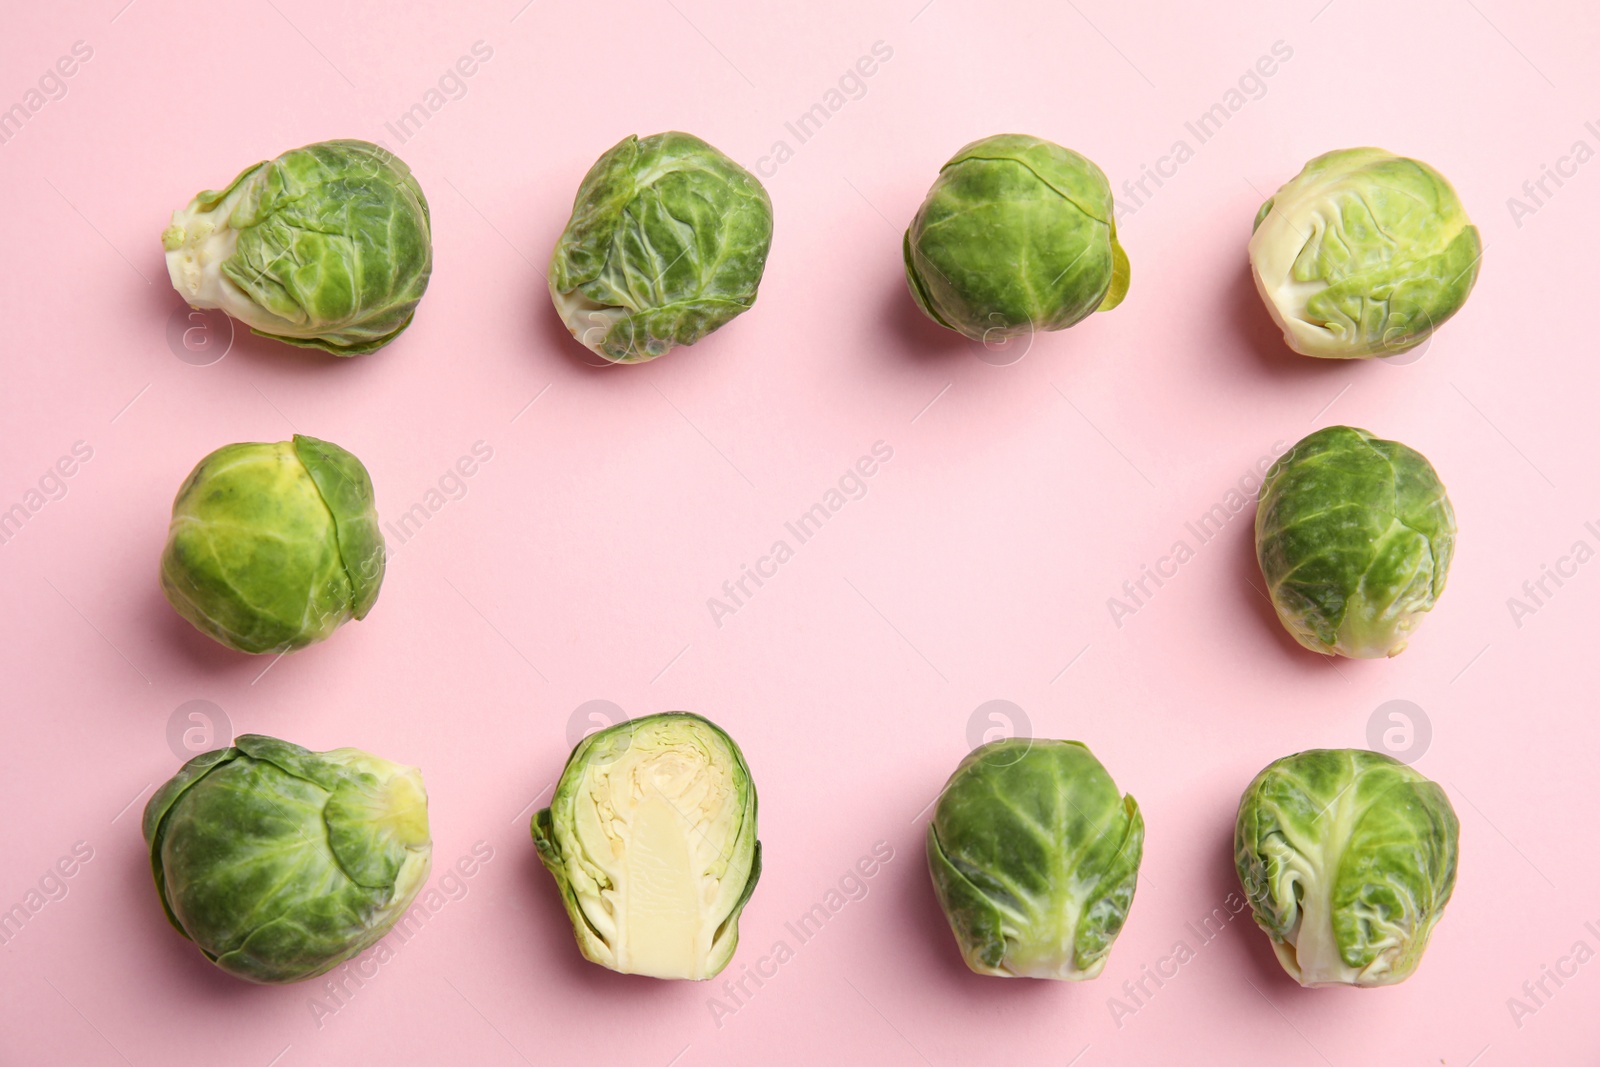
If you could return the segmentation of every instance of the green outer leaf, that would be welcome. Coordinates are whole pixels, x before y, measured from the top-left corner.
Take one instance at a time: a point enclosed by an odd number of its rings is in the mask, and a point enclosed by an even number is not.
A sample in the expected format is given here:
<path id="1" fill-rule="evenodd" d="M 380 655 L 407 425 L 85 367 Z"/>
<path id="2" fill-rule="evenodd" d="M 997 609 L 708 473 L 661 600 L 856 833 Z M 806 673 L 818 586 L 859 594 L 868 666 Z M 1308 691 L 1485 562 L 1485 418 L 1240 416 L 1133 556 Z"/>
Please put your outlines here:
<path id="1" fill-rule="evenodd" d="M 561 291 L 568 291 L 596 280 L 604 270 L 618 232 L 623 225 L 624 212 L 637 193 L 641 150 L 640 138 L 630 135 L 599 157 L 585 176 L 575 197 L 572 214 L 565 230 L 559 239 L 551 263 L 551 285 Z"/>
<path id="2" fill-rule="evenodd" d="M 949 329 L 956 330 L 955 326 L 948 322 L 940 315 L 931 295 L 926 290 L 913 262 L 913 256 L 911 248 L 911 233 L 909 229 L 903 236 L 902 247 L 905 270 L 909 288 L 918 307 L 935 322 Z"/>
<path id="3" fill-rule="evenodd" d="M 217 207 L 237 188 L 248 182 L 252 184 L 251 195 L 256 195 L 259 188 L 259 179 L 264 168 L 269 167 L 269 161 L 261 161 L 242 170 L 229 185 L 220 190 L 208 190 L 198 193 L 195 198 L 196 204 L 201 208 L 208 211 Z M 181 243 L 181 233 L 173 233 L 173 227 L 163 233 L 163 243 L 165 248 L 170 251 L 176 246 L 173 242 Z"/>
<path id="4" fill-rule="evenodd" d="M 1145 830 L 1142 814 L 1131 795 L 1122 798 L 1122 814 L 1127 828 L 1117 852 L 1107 864 L 1096 883 L 1083 896 L 1090 904 L 1080 918 L 1077 936 L 1074 942 L 1074 966 L 1082 973 L 1098 973 L 1127 918 L 1136 888 Z"/>
<path id="5" fill-rule="evenodd" d="M 723 871 L 736 870 L 747 854 L 750 862 L 739 893 L 719 925 L 714 938 L 708 978 L 718 974 L 731 959 L 738 945 L 738 918 L 753 893 L 762 869 L 761 849 L 757 834 L 758 801 L 755 787 L 741 750 L 728 734 L 706 718 L 689 712 L 673 711 L 626 720 L 584 737 L 572 750 L 556 785 L 550 806 L 535 812 L 529 829 L 541 862 L 554 878 L 573 927 L 578 947 L 587 960 L 610 968 L 610 951 L 597 922 L 586 913 L 584 896 L 578 890 L 577 880 L 593 878 L 584 862 L 583 847 L 573 830 L 575 805 L 591 761 L 608 762 L 625 752 L 639 738 L 647 738 L 654 729 L 669 724 L 690 726 L 699 744 L 720 748 L 728 756 L 733 776 L 729 788 L 743 799 L 743 810 L 733 839 L 723 851 Z"/>
<path id="6" fill-rule="evenodd" d="M 200 754 L 187 761 L 176 775 L 158 788 L 147 803 L 142 815 L 142 834 L 149 850 L 152 872 L 163 910 L 173 928 L 186 938 L 190 936 L 172 910 L 168 902 L 160 850 L 156 846 L 156 839 L 161 825 L 167 813 L 186 791 L 204 778 L 213 768 L 238 756 L 238 748 L 229 747 Z"/>
<path id="7" fill-rule="evenodd" d="M 363 140 L 335 140 L 308 145 L 246 170 L 233 184 L 249 178 L 257 183 L 229 220 L 239 235 L 234 253 L 221 267 L 225 276 L 267 311 L 302 328 L 293 335 L 252 327 L 258 335 L 343 356 L 372 352 L 393 340 L 409 325 L 428 284 L 432 263 L 430 216 L 426 198 L 407 166 L 386 150 Z M 214 204 L 226 192 L 200 194 Z"/>
<path id="8" fill-rule="evenodd" d="M 1130 266 L 1115 234 L 1114 204 L 1109 184 L 1097 165 L 1077 153 L 1035 137 L 1005 133 L 968 144 L 946 163 L 908 229 L 903 244 L 908 282 L 918 305 L 935 321 L 975 340 L 986 341 L 1070 327 L 1097 310 L 1113 309 L 1127 293 Z"/>
<path id="9" fill-rule="evenodd" d="M 1359 658 L 1392 657 L 1404 649 L 1411 633 L 1443 592 L 1454 551 L 1456 529 L 1454 513 L 1438 475 L 1422 455 L 1397 442 L 1382 440 L 1364 430 L 1332 425 L 1306 436 L 1272 465 L 1263 482 L 1256 517 L 1257 558 L 1279 619 L 1299 643 L 1313 651 Z"/>
<path id="10" fill-rule="evenodd" d="M 749 873 L 740 894 L 727 917 L 717 931 L 716 941 L 726 944 L 726 958 L 730 960 L 737 947 L 738 939 L 738 918 L 753 895 L 762 870 L 762 848 L 760 840 L 754 840 L 752 847 L 752 858 Z M 754 803 L 749 817 L 753 826 L 754 819 Z"/>
<path id="11" fill-rule="evenodd" d="M 1116 227 L 1114 218 L 1109 224 L 1111 248 L 1113 260 L 1112 279 L 1106 295 L 1095 311 L 1109 311 L 1118 306 L 1125 298 L 1129 288 L 1131 273 L 1130 263 L 1126 254 L 1116 237 Z"/>
<path id="12" fill-rule="evenodd" d="M 351 587 L 339 553 L 333 517 L 289 442 L 271 444 L 245 443 L 223 446 L 200 461 L 178 492 L 160 571 L 162 588 L 175 609 L 203 632 L 234 649 L 257 654 L 289 651 L 325 638 L 350 615 Z"/>
<path id="13" fill-rule="evenodd" d="M 408 907 L 426 879 L 431 852 L 421 780 L 416 772 L 349 748 L 320 754 L 262 735 L 242 735 L 233 747 L 197 756 L 150 798 L 142 821 L 155 883 L 169 922 L 224 970 L 255 982 L 280 983 L 315 977 L 377 942 Z"/>
<path id="14" fill-rule="evenodd" d="M 310 782 L 322 790 L 331 793 L 346 776 L 346 771 L 341 765 L 328 759 L 331 753 L 319 753 L 267 735 L 245 734 L 235 739 L 234 747 L 252 759 L 274 765 L 287 775 Z"/>
<path id="15" fill-rule="evenodd" d="M 1383 754 L 1348 749 L 1307 751 L 1275 761 L 1256 776 L 1241 798 L 1235 832 L 1236 868 L 1258 925 L 1269 935 L 1286 970 L 1304 984 L 1390 985 L 1413 973 L 1453 891 L 1458 863 L 1459 823 L 1444 790 L 1409 767 Z"/>
<path id="16" fill-rule="evenodd" d="M 927 836 L 929 865 L 936 893 L 968 966 L 979 974 L 1083 980 L 1098 975 L 1126 919 L 1136 887 L 1144 834 L 1142 818 L 1134 798 L 1120 796 L 1109 774 L 1081 742 L 1013 737 L 979 747 L 963 760 L 939 796 Z"/>
<path id="17" fill-rule="evenodd" d="M 298 436 L 293 442 L 232 444 L 218 449 L 198 463 L 177 494 L 160 569 L 161 586 L 171 605 L 198 629 L 231 648 L 255 654 L 288 652 L 324 639 L 351 617 L 364 617 L 376 598 L 383 571 L 383 543 L 371 505 L 371 483 L 356 457 L 328 443 Z"/>
<path id="18" fill-rule="evenodd" d="M 675 346 L 692 344 L 753 306 L 769 252 L 773 225 L 770 197 L 756 178 L 706 142 L 685 133 L 669 132 L 644 138 L 629 136 L 599 158 L 580 185 L 571 217 L 553 253 L 549 275 L 551 296 L 574 337 L 613 362 L 640 362 L 660 356 Z"/>
<path id="19" fill-rule="evenodd" d="M 1001 974 L 1008 945 L 1005 914 L 990 896 L 973 884 L 945 854 L 934 826 L 930 823 L 925 837 L 930 870 L 938 900 L 951 926 L 963 955 L 972 971 L 985 974 Z"/>
<path id="20" fill-rule="evenodd" d="M 385 543 L 379 527 L 371 481 L 366 469 L 359 459 L 345 449 L 325 441 L 298 434 L 293 439 L 296 451 L 334 518 L 342 559 L 353 590 L 351 611 L 356 620 L 364 619 L 376 601 L 385 571 Z"/>
<path id="21" fill-rule="evenodd" d="M 1274 198 L 1269 197 L 1258 210 L 1252 224 L 1252 234 L 1257 230 L 1262 222 L 1269 215 L 1274 203 Z"/>

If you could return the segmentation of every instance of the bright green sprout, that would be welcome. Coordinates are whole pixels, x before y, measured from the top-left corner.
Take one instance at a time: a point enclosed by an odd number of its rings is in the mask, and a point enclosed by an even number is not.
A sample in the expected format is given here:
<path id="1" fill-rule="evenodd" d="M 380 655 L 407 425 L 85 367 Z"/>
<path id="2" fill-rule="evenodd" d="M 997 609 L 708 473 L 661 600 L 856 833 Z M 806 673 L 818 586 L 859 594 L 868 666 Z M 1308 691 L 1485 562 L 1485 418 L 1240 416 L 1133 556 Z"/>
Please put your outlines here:
<path id="1" fill-rule="evenodd" d="M 1258 925 L 1268 934 L 1283 968 L 1303 986 L 1382 986 L 1404 981 L 1416 968 L 1452 892 L 1457 872 L 1459 823 L 1444 790 L 1408 766 L 1380 753 L 1350 749 L 1305 751 L 1276 761 L 1260 772 L 1240 799 L 1234 845 L 1237 871 Z"/>
<path id="2" fill-rule="evenodd" d="M 1272 601 L 1282 623 L 1301 645 L 1314 651 L 1357 658 L 1397 656 L 1444 589 L 1455 544 L 1455 516 L 1445 489 L 1426 457 L 1400 443 L 1377 438 L 1365 430 L 1333 425 L 1310 434 L 1277 460 L 1268 471 L 1261 490 L 1255 525 L 1256 553 Z"/>
<path id="3" fill-rule="evenodd" d="M 756 178 L 706 142 L 685 133 L 669 132 L 643 138 L 630 136 L 601 156 L 581 182 L 569 221 L 554 250 L 548 277 L 550 293 L 558 314 L 576 339 L 610 363 L 636 363 L 654 359 L 678 345 L 691 345 L 749 309 L 755 301 L 771 243 L 773 216 L 769 195 Z"/>
<path id="4" fill-rule="evenodd" d="M 202 192 L 174 215 L 162 238 L 172 285 L 193 308 L 220 308 L 262 336 L 347 357 L 371 352 L 394 340 L 410 323 L 428 284 L 432 262 L 429 210 L 423 192 L 404 163 L 381 147 L 360 140 L 337 140 L 308 145 L 246 169 L 224 190 Z"/>
<path id="5" fill-rule="evenodd" d="M 1450 182 L 1427 164 L 1371 147 L 1330 152 L 1316 158 L 1259 209 L 1248 251 L 1257 288 L 1290 347 L 1303 355 L 1328 358 L 1390 357 L 1420 344 L 1463 306 L 1475 283 L 1483 247 Z"/>
<path id="6" fill-rule="evenodd" d="M 1009 338 L 1070 327 L 1093 313 L 1117 307 L 1129 288 L 1129 260 L 1117 240 L 1112 192 L 1104 174 L 1093 162 L 1071 150 L 1029 135 L 1003 134 L 979 140 L 961 149 L 943 168 L 905 234 L 903 248 L 908 283 L 918 306 L 934 321 L 981 343 L 1002 343 Z"/>
<path id="7" fill-rule="evenodd" d="M 143 829 L 157 890 L 170 923 L 224 971 L 257 983 L 288 983 L 320 975 L 379 941 L 407 909 L 428 876 L 431 852 L 426 795 L 420 773 L 349 747 L 320 753 L 264 735 L 243 735 L 230 747 L 196 756 L 154 794 L 144 810 Z"/>
<path id="8" fill-rule="evenodd" d="M 1134 798 L 1120 795 L 1108 772 L 1081 742 L 1013 737 L 983 745 L 964 758 L 938 798 L 927 834 L 928 860 L 936 893 L 969 968 L 987 976 L 1090 980 L 1101 972 L 1132 904 L 1142 852 L 1145 826 Z"/>
<path id="9" fill-rule="evenodd" d="M 681 711 L 630 719 L 585 737 L 574 749 L 557 784 L 550 806 L 535 813 L 531 830 L 541 861 L 555 878 L 582 954 L 591 961 L 618 972 L 668 979 L 710 979 L 726 967 L 738 943 L 738 919 L 759 878 L 761 861 L 755 788 L 739 748 L 726 733 L 704 718 Z"/>
<path id="10" fill-rule="evenodd" d="M 354 455 L 331 443 L 298 434 L 289 442 L 230 444 L 211 453 L 196 466 L 178 491 L 160 567 L 161 587 L 171 605 L 202 632 L 229 647 L 249 653 L 283 653 L 325 639 L 346 620 L 365 618 L 378 596 L 385 569 L 385 550 L 367 470 Z"/>

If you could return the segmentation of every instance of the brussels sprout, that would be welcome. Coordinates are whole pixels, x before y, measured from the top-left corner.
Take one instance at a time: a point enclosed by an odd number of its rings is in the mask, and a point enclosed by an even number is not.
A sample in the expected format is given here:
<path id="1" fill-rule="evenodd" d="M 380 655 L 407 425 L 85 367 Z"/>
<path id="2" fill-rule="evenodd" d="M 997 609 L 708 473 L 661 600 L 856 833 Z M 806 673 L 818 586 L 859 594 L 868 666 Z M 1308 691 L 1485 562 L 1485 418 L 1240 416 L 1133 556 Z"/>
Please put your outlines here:
<path id="1" fill-rule="evenodd" d="M 349 618 L 364 619 L 378 596 L 386 560 L 368 472 L 357 458 L 335 444 L 296 434 L 291 442 L 231 444 L 212 452 L 195 467 L 178 491 L 160 568 L 161 586 L 170 604 L 198 629 L 231 648 L 250 653 L 288 652 L 325 639 Z"/>
<path id="2" fill-rule="evenodd" d="M 738 919 L 758 880 L 761 865 L 756 792 L 740 749 L 727 734 L 706 719 L 682 711 L 630 719 L 590 735 L 576 745 L 556 786 L 551 805 L 535 814 L 530 828 L 541 860 L 556 880 L 583 956 L 614 971 L 666 979 L 709 979 L 730 961 L 738 942 Z"/>
<path id="3" fill-rule="evenodd" d="M 1327 358 L 1363 358 L 1394 355 L 1420 344 L 1463 306 L 1474 285 L 1483 248 L 1450 182 L 1428 165 L 1374 147 L 1334 151 L 1317 157 L 1259 208 L 1248 250 L 1257 288 L 1291 349 L 1304 355 Z"/>
<path id="4" fill-rule="evenodd" d="M 756 298 L 771 242 L 773 219 L 769 195 L 756 178 L 706 142 L 683 132 L 669 132 L 643 138 L 630 135 L 599 158 L 581 183 L 569 221 L 554 250 L 548 280 L 554 307 L 573 336 L 603 359 L 618 364 L 652 360 L 678 345 L 691 345 L 751 308 Z"/>
<path id="5" fill-rule="evenodd" d="M 426 795 L 420 772 L 348 747 L 320 753 L 263 735 L 242 735 L 231 746 L 194 757 L 152 796 L 143 813 L 143 831 L 159 896 L 170 923 L 224 971 L 257 983 L 287 983 L 313 977 L 360 953 L 383 937 L 409 906 L 430 872 L 431 850 Z"/>
<path id="6" fill-rule="evenodd" d="M 200 192 L 185 208 L 176 211 L 162 237 L 172 286 L 195 308 L 220 308 L 262 336 L 344 357 L 371 352 L 394 340 L 410 323 L 428 284 L 432 261 L 429 209 L 422 191 L 405 164 L 381 147 L 359 140 L 335 140 L 308 145 L 245 169 L 225 190 Z"/>
<path id="7" fill-rule="evenodd" d="M 1132 904 L 1142 852 L 1145 827 L 1136 800 L 1120 794 L 1106 770 L 1082 742 L 1012 737 L 982 745 L 964 759 L 943 788 L 927 833 L 927 854 L 935 891 L 968 966 L 977 974 L 1085 981 L 1100 974 Z"/>
<path id="8" fill-rule="evenodd" d="M 1377 438 L 1365 430 L 1332 425 L 1305 437 L 1274 463 L 1265 476 L 1255 522 L 1256 554 L 1273 603 L 1283 625 L 1306 649 L 1354 658 L 1397 656 L 1444 589 L 1455 542 L 1455 516 L 1443 485 L 1425 457 L 1400 443 Z"/>
<path id="9" fill-rule="evenodd" d="M 1094 312 L 1114 309 L 1127 294 L 1130 263 L 1117 240 L 1111 189 L 1103 172 L 1087 158 L 1051 142 L 1025 135 L 1003 134 L 970 143 L 946 163 L 904 236 L 903 250 L 909 287 L 918 305 L 934 321 L 979 342 L 1000 342 L 1009 337 L 1070 327 Z"/>
<path id="10" fill-rule="evenodd" d="M 1453 889 L 1457 871 L 1459 822 L 1443 789 L 1406 765 L 1379 753 L 1347 749 L 1306 751 L 1273 762 L 1257 775 L 1240 799 L 1235 836 L 1236 869 L 1257 923 L 1269 936 L 1281 964 L 1302 986 L 1380 986 L 1402 982 L 1415 970 Z"/>

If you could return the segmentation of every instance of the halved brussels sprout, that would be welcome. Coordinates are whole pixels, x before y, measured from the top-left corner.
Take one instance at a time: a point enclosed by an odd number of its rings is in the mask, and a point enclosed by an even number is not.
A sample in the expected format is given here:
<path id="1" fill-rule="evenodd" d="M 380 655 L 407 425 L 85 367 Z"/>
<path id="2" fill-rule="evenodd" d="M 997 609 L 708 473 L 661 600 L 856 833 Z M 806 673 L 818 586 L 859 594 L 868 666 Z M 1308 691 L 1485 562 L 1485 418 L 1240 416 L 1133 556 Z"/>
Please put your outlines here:
<path id="1" fill-rule="evenodd" d="M 992 343 L 1023 334 L 1068 328 L 1095 311 L 1111 310 L 1123 300 L 1129 285 L 1129 262 L 1116 237 L 1113 195 L 1104 173 L 1086 157 L 1049 141 L 1025 135 L 1002 134 L 965 145 L 943 168 L 905 234 L 903 248 L 908 284 L 919 307 L 936 322 L 976 341 Z"/>
<path id="2" fill-rule="evenodd" d="M 1290 348 L 1306 356 L 1330 358 L 1362 358 L 1394 355 L 1420 344 L 1463 306 L 1474 285 L 1483 248 L 1450 182 L 1427 164 L 1373 147 L 1332 151 L 1314 159 L 1259 209 L 1248 248 L 1255 284 Z"/>
<path id="3" fill-rule="evenodd" d="M 291 442 L 230 444 L 209 454 L 190 473 L 177 494 L 160 567 L 161 586 L 170 604 L 198 629 L 230 648 L 257 654 L 290 651 L 324 639 L 347 620 L 365 618 L 377 598 L 386 564 L 369 474 L 357 458 L 335 444 L 296 434 Z"/>
<path id="4" fill-rule="evenodd" d="M 1379 753 L 1347 749 L 1307 751 L 1272 762 L 1254 780 L 1241 797 L 1235 835 L 1236 868 L 1256 921 L 1269 936 L 1282 967 L 1303 986 L 1378 986 L 1400 983 L 1414 972 L 1451 895 L 1457 872 L 1459 823 L 1444 790 L 1407 765 Z"/>
<path id="5" fill-rule="evenodd" d="M 1256 554 L 1279 620 L 1301 645 L 1314 651 L 1356 658 L 1397 656 L 1444 589 L 1455 543 L 1456 519 L 1444 487 L 1426 457 L 1402 444 L 1347 426 L 1330 426 L 1306 436 L 1275 462 L 1265 475 L 1255 520 Z"/>
<path id="6" fill-rule="evenodd" d="M 320 975 L 379 941 L 405 911 L 428 876 L 431 854 L 426 795 L 420 772 L 348 747 L 319 753 L 263 735 L 242 735 L 230 747 L 195 756 L 151 797 L 143 813 L 143 829 L 157 890 L 170 923 L 223 970 L 257 983 L 288 983 Z"/>
<path id="7" fill-rule="evenodd" d="M 430 218 L 425 196 L 406 165 L 386 150 L 363 140 L 334 140 L 305 146 L 243 170 L 225 190 L 200 192 L 186 207 L 175 212 L 162 237 L 171 284 L 195 308 L 219 308 L 260 335 L 344 357 L 371 352 L 394 340 L 410 323 L 428 284 L 432 260 Z"/>
<path id="8" fill-rule="evenodd" d="M 628 720 L 587 736 L 575 747 L 558 782 L 550 806 L 534 814 L 531 830 L 541 860 L 556 880 L 583 956 L 615 971 L 666 979 L 709 979 L 729 962 L 738 943 L 738 918 L 755 887 L 761 868 L 756 792 L 740 750 L 728 735 L 704 718 L 684 712 L 670 712 Z"/>
<path id="9" fill-rule="evenodd" d="M 548 280 L 554 307 L 574 337 L 608 362 L 635 363 L 656 358 L 678 345 L 691 345 L 749 309 L 755 301 L 770 246 L 774 218 L 768 193 L 756 178 L 706 142 L 683 132 L 669 132 L 643 138 L 631 135 L 600 157 L 581 183 L 569 221 L 554 250 Z"/>
<path id="10" fill-rule="evenodd" d="M 1132 905 L 1142 853 L 1145 826 L 1135 799 L 1120 795 L 1108 772 L 1081 742 L 1011 737 L 978 747 L 963 760 L 940 793 L 926 837 L 928 860 L 936 893 L 969 968 L 987 976 L 1090 980 L 1101 972 Z"/>

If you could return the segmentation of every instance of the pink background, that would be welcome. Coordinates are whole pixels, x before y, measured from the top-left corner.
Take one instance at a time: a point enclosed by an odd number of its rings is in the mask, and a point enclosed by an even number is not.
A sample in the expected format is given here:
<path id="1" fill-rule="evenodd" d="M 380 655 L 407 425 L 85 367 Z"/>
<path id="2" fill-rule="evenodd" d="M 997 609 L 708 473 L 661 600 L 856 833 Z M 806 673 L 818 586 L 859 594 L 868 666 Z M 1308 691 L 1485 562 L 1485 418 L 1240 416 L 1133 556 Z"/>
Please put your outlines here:
<path id="1" fill-rule="evenodd" d="M 80 40 L 94 53 L 0 150 L 0 310 L 5 322 L 0 508 L 16 503 L 80 440 L 94 455 L 1 551 L 6 738 L 0 757 L 0 906 L 18 904 L 78 841 L 93 855 L 0 951 L 0 1059 L 9 1064 L 638 1063 L 1518 1064 L 1592 1062 L 1600 1036 L 1600 963 L 1589 962 L 1517 1020 L 1507 1002 L 1599 929 L 1594 640 L 1600 564 L 1586 564 L 1519 626 L 1506 603 L 1600 521 L 1594 442 L 1594 240 L 1600 221 L 1600 163 L 1590 163 L 1520 220 L 1506 203 L 1581 140 L 1600 148 L 1592 4 L 1345 0 L 1223 5 L 834 0 L 769 8 L 712 0 L 426 4 L 100 2 L 11 9 L 0 42 L 0 107 L 17 102 Z M 320 984 L 258 989 L 218 972 L 165 924 L 150 883 L 137 818 L 149 791 L 177 769 L 168 724 L 188 700 L 213 701 L 233 726 L 324 748 L 350 744 L 423 767 L 432 800 L 435 878 L 484 841 L 493 854 L 336 1012 L 317 1017 Z M 744 916 L 734 979 L 788 940 L 794 956 L 739 1006 L 720 987 L 619 977 L 582 961 L 526 828 L 567 754 L 573 709 L 599 698 L 637 714 L 682 707 L 713 717 L 741 742 L 759 784 L 766 873 Z M 1238 794 L 1261 765 L 1306 746 L 1366 746 L 1369 718 L 1386 700 L 1411 700 L 1432 724 L 1420 770 L 1446 785 L 1462 820 L 1460 884 L 1420 971 L 1397 989 L 1301 991 L 1244 915 L 1203 945 L 1190 928 L 1235 892 L 1230 832 Z M 413 328 L 380 354 L 343 362 L 241 335 L 208 367 L 177 359 L 166 334 L 176 308 L 157 240 L 173 209 L 264 156 L 333 136 L 385 140 L 413 167 L 433 206 L 436 271 Z M 926 806 L 963 753 L 975 708 L 994 698 L 1018 704 L 1038 735 L 1084 739 L 1142 805 L 1149 831 L 1138 899 L 1101 980 L 1081 985 L 992 980 L 967 973 L 934 901 L 921 855 Z M 1462 529 L 1449 589 L 1407 653 L 1392 662 L 1331 664 L 1292 645 L 1258 592 L 1247 509 L 1119 628 L 1106 605 L 1272 447 L 1332 421 L 1356 424 L 1424 450 L 1448 483 Z M 211 644 L 168 609 L 154 579 L 172 493 L 202 454 L 231 440 L 281 440 L 297 430 L 342 443 L 367 462 L 388 520 L 421 501 L 479 440 L 494 456 L 395 556 L 371 618 L 273 666 Z M 899 237 L 941 163 L 968 140 L 1000 131 L 1034 132 L 1089 154 L 1120 189 L 1184 138 L 1195 154 L 1147 198 L 1119 191 L 1133 286 L 1125 304 L 996 367 L 919 316 L 904 289 Z M 593 368 L 553 316 L 541 272 L 588 164 L 626 133 L 698 133 L 762 175 L 776 205 L 776 236 L 758 306 L 711 339 L 642 368 Z M 1429 160 L 1453 180 L 1488 246 L 1475 294 L 1420 358 L 1404 366 L 1311 362 L 1284 349 L 1247 279 L 1244 245 L 1259 201 L 1321 151 L 1367 143 Z M 880 440 L 894 458 L 736 614 L 715 625 L 706 604 Z M 881 841 L 894 857 L 805 945 L 785 931 Z M 785 129 L 879 41 L 893 52 L 806 144 Z M 493 54 L 473 75 L 403 144 L 387 129 L 480 40 Z M 1210 141 L 1185 129 L 1281 41 L 1291 51 Z M 1182 939 L 1196 955 L 1132 1014 L 1110 1001 Z"/>

